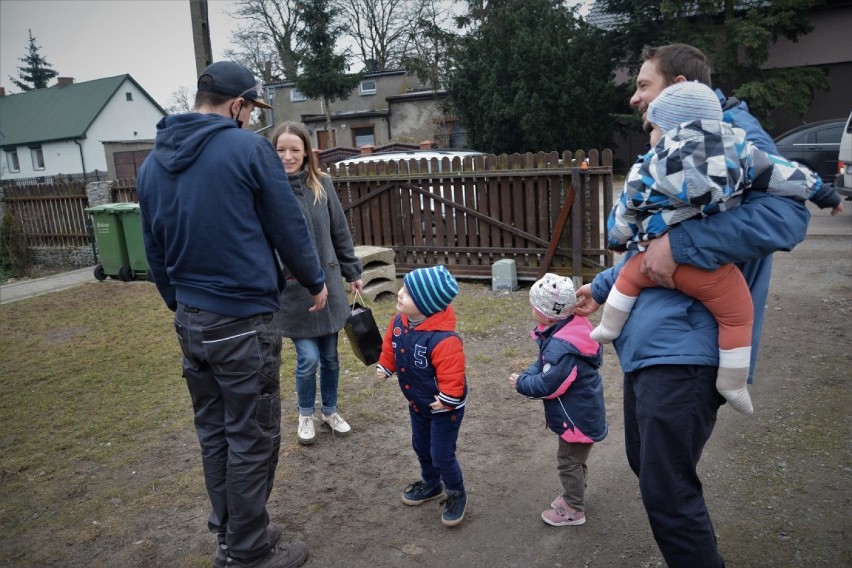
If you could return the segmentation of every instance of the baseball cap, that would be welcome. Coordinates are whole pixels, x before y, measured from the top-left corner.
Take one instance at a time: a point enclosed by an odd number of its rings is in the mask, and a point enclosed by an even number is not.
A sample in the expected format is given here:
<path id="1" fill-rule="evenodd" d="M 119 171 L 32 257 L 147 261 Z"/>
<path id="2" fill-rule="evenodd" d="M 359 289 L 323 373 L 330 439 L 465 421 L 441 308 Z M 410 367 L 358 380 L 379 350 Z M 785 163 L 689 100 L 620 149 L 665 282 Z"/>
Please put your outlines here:
<path id="1" fill-rule="evenodd" d="M 245 67 L 237 63 L 226 61 L 219 61 L 211 64 L 203 71 L 199 77 L 197 86 L 199 91 L 204 91 L 237 97 L 242 97 L 250 101 L 258 108 L 271 109 L 272 107 L 262 100 L 263 92 L 263 85 L 261 80 L 257 78 Z"/>

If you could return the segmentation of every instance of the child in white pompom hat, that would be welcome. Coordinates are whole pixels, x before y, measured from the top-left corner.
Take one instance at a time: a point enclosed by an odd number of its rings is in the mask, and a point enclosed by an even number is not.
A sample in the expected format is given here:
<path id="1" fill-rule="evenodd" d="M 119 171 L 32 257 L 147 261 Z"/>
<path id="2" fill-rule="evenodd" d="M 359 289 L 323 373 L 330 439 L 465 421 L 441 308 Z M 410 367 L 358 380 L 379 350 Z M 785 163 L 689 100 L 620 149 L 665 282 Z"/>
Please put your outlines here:
<path id="1" fill-rule="evenodd" d="M 606 421 L 602 381 L 598 371 L 602 361 L 602 347 L 590 338 L 592 326 L 588 319 L 574 314 L 577 299 L 571 279 L 548 272 L 530 288 L 530 299 L 533 319 L 537 325 L 530 334 L 539 346 L 539 357 L 522 373 L 509 375 L 509 382 L 519 394 L 543 401 L 547 428 L 559 436 L 557 464 L 562 491 L 541 515 L 543 521 L 552 526 L 582 525 L 586 522 L 585 505 L 585 490 L 587 482 L 587 459 L 594 444 L 606 437 L 608 429 Z"/>

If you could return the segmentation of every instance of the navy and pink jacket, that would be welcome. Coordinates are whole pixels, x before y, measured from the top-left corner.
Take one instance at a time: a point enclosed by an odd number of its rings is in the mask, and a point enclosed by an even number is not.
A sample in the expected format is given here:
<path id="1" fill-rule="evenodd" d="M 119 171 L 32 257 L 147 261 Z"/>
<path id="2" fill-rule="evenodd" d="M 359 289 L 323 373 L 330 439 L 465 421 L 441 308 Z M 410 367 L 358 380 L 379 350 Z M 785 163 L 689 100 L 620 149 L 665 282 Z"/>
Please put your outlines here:
<path id="1" fill-rule="evenodd" d="M 604 440 L 609 430 L 606 422 L 602 380 L 598 372 L 602 362 L 602 347 L 589 337 L 593 326 L 586 317 L 573 316 L 547 327 L 539 326 L 531 331 L 531 336 L 539 346 L 540 356 L 528 369 L 519 375 L 516 385 L 517 392 L 528 397 L 543 400 L 547 427 L 569 443 L 592 443 Z"/>

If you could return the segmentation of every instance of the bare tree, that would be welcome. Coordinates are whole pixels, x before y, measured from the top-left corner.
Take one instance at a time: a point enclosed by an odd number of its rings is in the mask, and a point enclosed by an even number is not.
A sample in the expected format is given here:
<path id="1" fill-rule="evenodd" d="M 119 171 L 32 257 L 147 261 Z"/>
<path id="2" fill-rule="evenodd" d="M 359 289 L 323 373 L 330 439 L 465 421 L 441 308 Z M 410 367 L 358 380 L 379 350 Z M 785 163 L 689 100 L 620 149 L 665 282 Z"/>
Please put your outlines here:
<path id="1" fill-rule="evenodd" d="M 381 70 L 400 67 L 404 56 L 410 48 L 410 44 L 414 37 L 413 26 L 420 18 L 424 5 L 430 3 L 426 0 L 333 0 L 340 14 L 339 22 L 345 36 L 355 42 L 356 57 L 368 71 Z"/>
<path id="2" fill-rule="evenodd" d="M 169 103 L 165 110 L 170 114 L 178 114 L 193 112 L 194 103 L 192 99 L 192 92 L 187 86 L 181 86 L 174 91 L 173 91 L 169 99 Z"/>
<path id="3" fill-rule="evenodd" d="M 243 63 L 267 82 L 291 80 L 297 76 L 299 65 L 299 48 L 296 32 L 300 23 L 300 18 L 297 1 L 285 0 L 237 0 L 235 9 L 228 15 L 247 24 L 232 34 L 232 43 L 237 47 L 226 52 L 227 56 Z M 272 61 L 271 69 L 267 74 L 265 62 Z"/>
<path id="4" fill-rule="evenodd" d="M 445 0 L 421 0 L 419 19 L 413 21 L 410 30 L 411 38 L 406 52 L 401 62 L 403 68 L 417 75 L 420 81 L 437 91 L 447 85 L 447 77 L 453 67 L 453 53 L 459 37 L 455 31 L 457 17 L 453 12 L 454 3 L 449 3 Z"/>

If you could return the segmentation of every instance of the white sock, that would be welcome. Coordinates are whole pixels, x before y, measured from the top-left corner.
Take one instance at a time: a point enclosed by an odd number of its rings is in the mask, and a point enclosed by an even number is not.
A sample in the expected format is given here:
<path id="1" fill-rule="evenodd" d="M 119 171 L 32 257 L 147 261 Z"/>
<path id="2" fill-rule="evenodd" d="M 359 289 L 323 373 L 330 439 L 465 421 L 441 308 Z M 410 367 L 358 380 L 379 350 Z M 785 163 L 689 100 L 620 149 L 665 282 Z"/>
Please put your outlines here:
<path id="1" fill-rule="evenodd" d="M 613 287 L 604 306 L 603 314 L 601 319 L 601 323 L 592 331 L 590 335 L 593 340 L 601 344 L 610 343 L 615 339 L 619 337 L 634 305 L 637 297 L 633 296 L 628 296 L 622 293 L 615 287 Z"/>
<path id="2" fill-rule="evenodd" d="M 753 406 L 747 388 L 750 364 L 751 346 L 727 350 L 719 349 L 720 362 L 717 375 L 716 384 L 717 391 L 725 398 L 734 410 L 746 414 L 753 414 Z"/>

